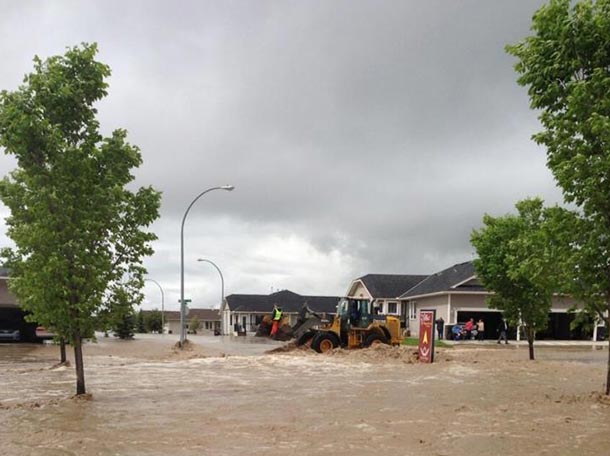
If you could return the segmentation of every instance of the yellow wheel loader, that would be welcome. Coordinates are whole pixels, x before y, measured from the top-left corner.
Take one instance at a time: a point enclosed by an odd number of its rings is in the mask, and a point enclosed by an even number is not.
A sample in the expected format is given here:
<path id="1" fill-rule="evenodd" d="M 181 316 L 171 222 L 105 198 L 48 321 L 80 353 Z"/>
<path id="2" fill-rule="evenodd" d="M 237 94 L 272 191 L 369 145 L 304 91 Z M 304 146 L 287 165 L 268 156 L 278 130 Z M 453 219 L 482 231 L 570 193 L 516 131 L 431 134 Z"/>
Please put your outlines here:
<path id="1" fill-rule="evenodd" d="M 338 347 L 350 349 L 367 347 L 377 344 L 384 344 L 399 345 L 402 341 L 399 317 L 384 315 L 378 315 L 372 312 L 372 303 L 367 300 L 344 298 L 338 304 L 336 316 L 330 324 L 314 329 L 310 329 L 298 337 L 297 346 L 311 343 L 311 347 L 319 353 L 323 353 Z"/>

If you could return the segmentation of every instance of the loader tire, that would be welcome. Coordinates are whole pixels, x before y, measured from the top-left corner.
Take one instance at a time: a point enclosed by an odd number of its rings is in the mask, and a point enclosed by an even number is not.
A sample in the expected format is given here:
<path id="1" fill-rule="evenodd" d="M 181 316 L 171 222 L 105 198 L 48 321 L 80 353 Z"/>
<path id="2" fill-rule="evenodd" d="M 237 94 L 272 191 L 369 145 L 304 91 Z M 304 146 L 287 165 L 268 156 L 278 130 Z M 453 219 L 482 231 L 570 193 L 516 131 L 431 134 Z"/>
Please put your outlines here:
<path id="1" fill-rule="evenodd" d="M 314 331 L 308 331 L 300 336 L 297 340 L 296 343 L 297 346 L 301 346 L 310 343 L 316 334 Z"/>
<path id="2" fill-rule="evenodd" d="M 324 353 L 329 351 L 339 346 L 339 341 L 337 337 L 334 333 L 326 332 L 318 332 L 314 337 L 312 341 L 312 348 L 319 353 Z"/>
<path id="3" fill-rule="evenodd" d="M 384 336 L 380 334 L 376 333 L 372 333 L 367 336 L 363 344 L 363 347 L 369 347 L 378 345 L 383 344 L 389 344 L 389 343 L 388 339 Z"/>

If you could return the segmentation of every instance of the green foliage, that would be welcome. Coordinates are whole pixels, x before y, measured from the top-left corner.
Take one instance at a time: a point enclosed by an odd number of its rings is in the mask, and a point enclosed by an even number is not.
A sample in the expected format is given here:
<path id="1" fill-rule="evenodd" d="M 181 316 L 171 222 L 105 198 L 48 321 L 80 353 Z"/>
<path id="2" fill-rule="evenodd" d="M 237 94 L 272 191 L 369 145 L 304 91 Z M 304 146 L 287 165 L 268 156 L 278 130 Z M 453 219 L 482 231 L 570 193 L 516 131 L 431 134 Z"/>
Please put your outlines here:
<path id="1" fill-rule="evenodd" d="M 146 313 L 144 319 L 146 332 L 151 332 L 162 333 L 163 328 L 162 327 L 162 315 L 160 311 L 155 309 Z"/>
<path id="2" fill-rule="evenodd" d="M 575 309 L 570 309 L 569 313 L 570 313 L 575 317 L 570 323 L 570 331 L 578 331 L 590 338 L 593 334 L 595 323 L 596 315 L 592 315 L 588 312 Z"/>
<path id="3" fill-rule="evenodd" d="M 566 201 L 575 203 L 581 210 L 581 220 L 575 222 L 570 242 L 571 250 L 568 260 L 568 272 L 571 277 L 567 282 L 571 294 L 582 301 L 601 318 L 608 307 L 610 292 L 610 168 L 610 0 L 585 1 L 574 4 L 568 0 L 552 0 L 535 14 L 532 29 L 534 34 L 515 45 L 507 47 L 508 52 L 517 57 L 516 71 L 520 74 L 519 83 L 528 87 L 532 107 L 540 111 L 540 120 L 545 130 L 533 136 L 535 140 L 546 147 L 549 167 L 563 191 Z"/>
<path id="4" fill-rule="evenodd" d="M 115 336 L 121 339 L 133 339 L 136 325 L 136 316 L 135 312 L 131 312 L 123 315 L 121 319 L 116 321 L 113 330 Z"/>
<path id="5" fill-rule="evenodd" d="M 17 160 L 17 168 L 0 182 L 0 199 L 11 211 L 6 220 L 8 235 L 16 245 L 16 249 L 6 249 L 1 253 L 12 273 L 10 288 L 23 306 L 39 324 L 52 328 L 73 345 L 84 336 L 92 334 L 99 315 L 110 308 L 120 293 L 129 293 L 131 302 L 138 303 L 143 274 L 142 258 L 153 253 L 150 244 L 157 236 L 144 230 L 158 217 L 160 194 L 149 187 L 132 192 L 126 188 L 133 180 L 132 170 L 143 162 L 139 149 L 126 141 L 126 130 L 116 130 L 107 138 L 100 134 L 95 103 L 107 95 L 109 66 L 95 60 L 97 46 L 84 44 L 67 50 L 64 55 L 51 57 L 46 60 L 34 58 L 34 70 L 17 90 L 0 92 L 0 146 Z"/>
<path id="6" fill-rule="evenodd" d="M 136 313 L 130 305 L 122 308 L 120 312 L 116 311 L 113 317 L 112 329 L 115 336 L 121 339 L 133 339 L 137 321 Z"/>
<path id="7" fill-rule="evenodd" d="M 585 304 L 589 312 L 597 314 L 610 327 L 610 157 L 610 0 L 602 0 L 573 2 L 569 0 L 551 0 L 534 15 L 532 27 L 533 34 L 515 45 L 507 46 L 507 51 L 517 58 L 516 70 L 520 75 L 518 82 L 528 88 L 532 108 L 538 110 L 543 131 L 533 136 L 536 142 L 546 147 L 548 165 L 562 190 L 566 201 L 576 204 L 581 211 L 581 219 L 573 224 L 572 239 L 568 244 L 571 250 L 566 258 L 567 284 L 571 295 Z M 610 394 L 610 361 L 609 357 L 606 394 Z"/>
<path id="8" fill-rule="evenodd" d="M 138 333 L 145 333 L 147 332 L 145 324 L 145 319 L 144 312 L 140 309 L 138 313 L 137 312 L 136 323 L 136 327 L 135 331 Z"/>
<path id="9" fill-rule="evenodd" d="M 128 284 L 122 284 L 111 296 L 111 298 L 107 304 L 109 309 L 109 315 L 110 327 L 116 336 L 122 339 L 129 339 L 133 338 L 136 324 L 136 314 L 131 300 L 133 296 L 138 294 L 131 290 L 130 292 Z"/>
<path id="10" fill-rule="evenodd" d="M 401 344 L 407 346 L 419 346 L 419 338 L 409 337 L 404 339 L 403 340 Z M 436 339 L 435 339 L 434 343 L 435 347 L 446 348 L 453 348 L 453 345 L 449 344 L 442 340 Z"/>
<path id="11" fill-rule="evenodd" d="M 610 226 L 607 227 L 605 222 L 596 220 L 592 217 L 582 216 L 574 219 L 564 233 L 566 237 L 570 237 L 563 265 L 565 278 L 565 291 L 584 304 L 588 312 L 596 315 L 599 320 L 608 322 L 607 314 L 610 296 L 610 245 L 607 240 L 610 235 Z"/>
<path id="12" fill-rule="evenodd" d="M 190 319 L 188 328 L 191 333 L 196 334 L 199 329 L 200 329 L 201 325 L 201 324 L 197 316 L 195 316 Z"/>
<path id="13" fill-rule="evenodd" d="M 559 279 L 557 261 L 561 252 L 550 241 L 559 220 L 563 219 L 565 211 L 557 207 L 544 209 L 541 199 L 527 199 L 516 204 L 518 214 L 500 217 L 484 216 L 484 228 L 472 232 L 471 241 L 479 257 L 474 263 L 478 276 L 486 288 L 495 293 L 488 297 L 488 306 L 502 310 L 506 318 L 513 324 L 521 323 L 525 328 L 528 340 L 532 345 L 536 331 L 544 330 L 547 324 L 553 296 L 559 286 Z"/>

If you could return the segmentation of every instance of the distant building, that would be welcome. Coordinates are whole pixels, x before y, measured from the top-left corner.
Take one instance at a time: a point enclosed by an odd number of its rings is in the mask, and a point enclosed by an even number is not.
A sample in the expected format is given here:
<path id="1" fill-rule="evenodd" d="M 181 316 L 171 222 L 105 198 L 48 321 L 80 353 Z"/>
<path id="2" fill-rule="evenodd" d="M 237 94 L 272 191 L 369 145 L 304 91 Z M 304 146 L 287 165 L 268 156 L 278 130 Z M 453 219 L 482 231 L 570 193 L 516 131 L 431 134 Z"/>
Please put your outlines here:
<path id="1" fill-rule="evenodd" d="M 15 296 L 9 292 L 8 288 L 9 272 L 8 268 L 0 267 L 0 308 L 17 308 L 18 306 Z"/>
<path id="2" fill-rule="evenodd" d="M 491 309 L 487 306 L 486 299 L 492 292 L 487 291 L 477 277 L 472 260 L 454 265 L 439 272 L 432 274 L 415 286 L 401 295 L 399 299 L 406 304 L 410 317 L 409 326 L 413 335 L 417 334 L 418 328 L 417 319 L 421 309 L 436 310 L 437 318 L 442 316 L 445 321 L 445 334 L 447 337 L 452 325 L 466 323 L 471 317 L 476 321 L 481 318 L 485 324 L 486 338 L 497 338 L 496 330 L 502 318 L 502 314 L 500 310 Z M 575 316 L 568 311 L 573 308 L 583 308 L 575 300 L 568 296 L 557 295 L 553 297 L 547 330 L 537 333 L 537 339 L 554 339 L 558 340 L 583 339 L 588 338 L 578 330 L 571 329 L 570 324 Z M 596 325 L 592 338 L 597 338 L 598 329 Z M 514 327 L 512 337 L 518 337 Z"/>
<path id="3" fill-rule="evenodd" d="M 496 330 L 502 318 L 502 312 L 487 307 L 486 298 L 491 294 L 482 284 L 476 276 L 473 261 L 453 265 L 441 271 L 427 275 L 368 274 L 352 281 L 348 289 L 347 296 L 351 298 L 370 300 L 380 313 L 400 316 L 401 326 L 413 336 L 418 336 L 418 319 L 420 310 L 436 310 L 436 317 L 442 317 L 445 322 L 445 335 L 448 336 L 452 326 L 464 323 L 472 318 L 476 321 L 481 318 L 485 324 L 485 338 L 497 338 Z M 578 329 L 573 329 L 569 326 L 574 319 L 574 314 L 568 311 L 573 308 L 583 308 L 575 300 L 568 296 L 556 295 L 553 299 L 549 317 L 548 329 L 537 334 L 537 339 L 551 339 L 560 340 L 596 338 L 603 333 L 598 326 L 593 326 L 593 334 L 586 334 Z M 512 328 L 512 337 L 517 337 L 516 328 Z"/>
<path id="4" fill-rule="evenodd" d="M 198 334 L 212 334 L 216 330 L 220 330 L 221 326 L 221 321 L 220 314 L 218 309 L 208 309 L 190 308 L 185 317 L 185 324 L 188 330 L 190 321 L 196 316 L 200 324 L 200 328 L 197 330 Z M 164 311 L 164 333 L 176 334 L 180 334 L 180 311 Z M 151 310 L 142 310 L 144 315 L 151 312 Z"/>
<path id="5" fill-rule="evenodd" d="M 19 339 L 25 341 L 37 341 L 36 331 L 37 323 L 30 323 L 25 321 L 25 313 L 20 307 L 15 296 L 8 290 L 9 272 L 8 268 L 0 267 L 0 330 L 19 330 Z"/>
<path id="6" fill-rule="evenodd" d="M 408 318 L 406 304 L 398 299 L 400 295 L 412 288 L 426 278 L 429 275 L 406 275 L 384 274 L 368 274 L 356 279 L 351 283 L 346 295 L 348 298 L 361 299 L 365 299 L 371 301 L 378 310 L 380 314 L 394 315 L 400 318 L 402 328 L 408 327 Z"/>
<path id="7" fill-rule="evenodd" d="M 223 335 L 233 334 L 236 324 L 247 332 L 254 333 L 265 315 L 271 315 L 275 303 L 282 308 L 284 315 L 288 317 L 291 325 L 295 324 L 299 312 L 305 303 L 315 312 L 332 316 L 336 313 L 336 309 L 340 296 L 303 296 L 288 290 L 284 290 L 267 295 L 243 294 L 232 294 L 226 297 L 221 308 L 222 330 Z"/>

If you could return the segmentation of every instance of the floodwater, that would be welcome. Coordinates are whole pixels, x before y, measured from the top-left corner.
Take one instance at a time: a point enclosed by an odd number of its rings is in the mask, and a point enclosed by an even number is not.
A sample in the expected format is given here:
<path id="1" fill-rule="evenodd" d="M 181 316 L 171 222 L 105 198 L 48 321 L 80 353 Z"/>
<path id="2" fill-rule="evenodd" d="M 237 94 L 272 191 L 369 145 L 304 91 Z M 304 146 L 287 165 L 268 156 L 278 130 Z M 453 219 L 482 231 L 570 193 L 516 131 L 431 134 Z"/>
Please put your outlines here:
<path id="1" fill-rule="evenodd" d="M 299 349 L 270 355 L 265 352 L 282 344 L 264 339 L 192 337 L 193 347 L 182 352 L 172 349 L 175 339 L 167 336 L 139 336 L 134 342 L 105 339 L 85 347 L 85 370 L 89 399 L 71 399 L 75 386 L 73 367 L 55 367 L 57 346 L 0 344 L 0 447 L 6 455 L 362 455 L 377 453 L 404 455 L 610 455 L 610 401 L 598 394 L 604 385 L 607 349 L 576 349 L 540 348 L 537 362 L 527 361 L 527 349 L 508 346 L 460 347 L 438 351 L 435 365 L 412 364 L 411 349 L 370 349 L 321 355 Z"/>

